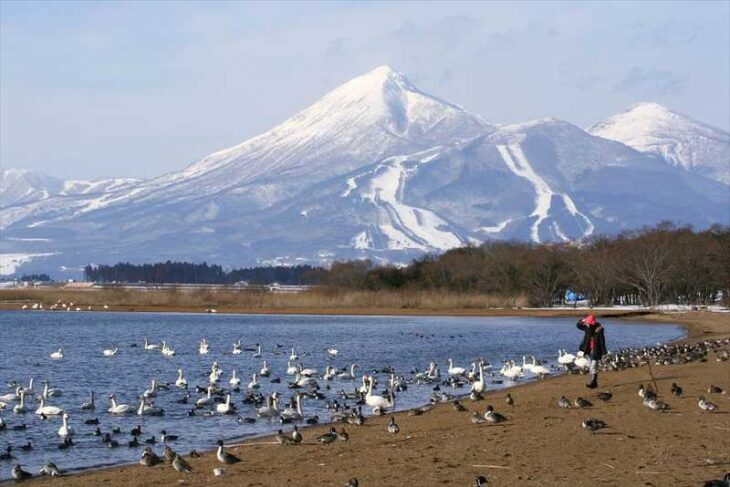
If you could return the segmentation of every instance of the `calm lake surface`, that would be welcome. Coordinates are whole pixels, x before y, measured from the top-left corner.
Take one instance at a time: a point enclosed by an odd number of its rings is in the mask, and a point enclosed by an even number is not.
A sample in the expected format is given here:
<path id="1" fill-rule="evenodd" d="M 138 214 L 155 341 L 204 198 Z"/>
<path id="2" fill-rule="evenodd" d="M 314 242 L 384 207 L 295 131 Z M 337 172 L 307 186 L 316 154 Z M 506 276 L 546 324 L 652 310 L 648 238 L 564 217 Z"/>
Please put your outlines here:
<path id="1" fill-rule="evenodd" d="M 224 372 L 220 384 L 226 388 L 233 368 L 242 380 L 242 391 L 232 396 L 240 416 L 255 417 L 254 407 L 240 402 L 251 376 L 267 359 L 272 377 L 260 379 L 262 393 L 280 392 L 285 402 L 295 391 L 287 388 L 286 362 L 293 346 L 304 366 L 323 372 L 326 365 L 348 368 L 352 363 L 360 364 L 356 376 L 391 366 L 410 379 L 414 370 L 425 370 L 431 360 L 437 362 L 445 378 L 448 358 L 453 358 L 456 365 L 469 369 L 471 362 L 483 357 L 498 371 L 504 359 L 521 360 L 521 355 L 534 355 L 555 364 L 558 348 L 575 352 L 581 337 L 573 318 L 477 317 L 398 317 L 215 315 L 160 313 L 26 312 L 0 312 L 0 396 L 14 391 L 5 385 L 13 380 L 26 387 L 31 376 L 35 378 L 34 394 L 42 393 L 44 379 L 64 393 L 47 401 L 70 413 L 76 446 L 66 450 L 58 450 L 60 417 L 42 421 L 34 414 L 36 402 L 27 400 L 28 414 L 15 415 L 11 406 L 0 412 L 8 427 L 0 433 L 0 449 L 32 443 L 33 451 L 14 450 L 15 461 L 0 461 L 0 479 L 9 479 L 10 467 L 17 461 L 35 474 L 46 460 L 53 460 L 61 469 L 77 469 L 138 461 L 142 448 L 127 448 L 130 428 L 141 423 L 144 439 L 164 429 L 181 437 L 172 446 L 180 453 L 211 448 L 217 439 L 230 439 L 273 432 L 281 427 L 277 420 L 260 419 L 255 424 L 239 425 L 235 416 L 187 416 L 197 396 L 194 385 L 206 386 L 212 362 L 217 359 Z M 604 319 L 609 350 L 631 346 L 653 345 L 682 337 L 685 331 L 680 326 L 636 324 Z M 160 391 L 154 403 L 165 410 L 164 417 L 114 416 L 107 413 L 110 393 L 118 394 L 118 402 L 138 406 L 138 398 L 153 379 L 173 385 L 169 391 Z M 412 384 L 396 398 L 399 410 L 427 403 L 433 386 Z M 90 433 L 96 428 L 83 423 L 89 418 L 99 418 L 102 431 L 107 432 L 117 425 L 124 433 L 113 436 L 121 446 L 112 450 Z M 324 401 L 304 399 L 304 416 L 318 415 L 323 423 L 329 418 Z M 165 339 L 178 353 L 172 358 L 142 348 L 144 337 L 157 344 Z M 184 370 L 193 397 L 188 405 L 176 403 L 186 392 L 174 387 L 178 367 Z M 339 390 L 351 391 L 360 381 L 329 380 L 331 391 L 324 391 L 326 380 L 319 384 L 330 400 Z M 264 356 L 254 359 L 251 352 L 233 356 L 231 345 L 241 337 L 245 348 L 261 343 Z M 90 389 L 96 391 L 97 410 L 84 412 L 78 407 L 88 399 Z M 198 355 L 198 341 L 206 337 L 211 347 L 209 355 Z M 56 362 L 48 355 L 62 346 L 66 357 Z M 113 346 L 120 347 L 116 357 L 104 357 L 102 351 Z M 340 353 L 334 360 L 325 352 L 327 347 L 336 347 Z M 507 381 L 500 385 L 488 384 L 488 391 L 515 384 Z M 26 423 L 25 431 L 13 431 L 11 426 Z M 280 376 L 282 384 L 272 384 L 269 379 Z M 386 374 L 378 374 L 381 384 L 388 382 Z M 448 392 L 468 394 L 468 387 Z"/>

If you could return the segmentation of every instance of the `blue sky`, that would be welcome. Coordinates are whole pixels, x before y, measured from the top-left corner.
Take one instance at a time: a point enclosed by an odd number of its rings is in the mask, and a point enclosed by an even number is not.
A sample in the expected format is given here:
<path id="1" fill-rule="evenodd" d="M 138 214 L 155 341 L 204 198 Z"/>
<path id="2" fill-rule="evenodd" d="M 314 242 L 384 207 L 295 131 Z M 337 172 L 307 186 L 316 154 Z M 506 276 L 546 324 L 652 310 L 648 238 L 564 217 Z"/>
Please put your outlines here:
<path id="1" fill-rule="evenodd" d="M 149 177 L 178 169 L 215 150 L 230 146 L 267 129 L 305 107 L 342 82 L 385 63 L 404 73 L 422 90 L 460 105 L 494 123 L 513 123 L 552 115 L 584 127 L 641 100 L 654 100 L 722 129 L 730 127 L 730 2 L 471 2 L 464 3 L 364 2 L 267 2 L 37 2 L 0 0 L 0 167 L 36 169 L 62 177 L 130 176 Z"/>

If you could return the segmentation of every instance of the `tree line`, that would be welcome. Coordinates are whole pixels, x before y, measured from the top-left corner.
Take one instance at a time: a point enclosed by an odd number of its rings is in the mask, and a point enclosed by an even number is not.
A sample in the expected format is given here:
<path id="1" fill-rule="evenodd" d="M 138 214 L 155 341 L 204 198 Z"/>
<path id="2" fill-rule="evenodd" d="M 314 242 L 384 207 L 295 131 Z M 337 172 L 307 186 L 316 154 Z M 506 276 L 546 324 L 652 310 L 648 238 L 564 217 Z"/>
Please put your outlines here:
<path id="1" fill-rule="evenodd" d="M 669 223 L 627 232 L 614 237 L 602 236 L 581 244 L 538 244 L 507 242 L 490 242 L 479 246 L 452 249 L 438 256 L 425 256 L 404 267 L 390 266 L 376 267 L 369 261 L 334 262 L 321 282 L 330 287 L 365 290 L 444 290 L 467 293 L 483 293 L 515 298 L 526 297 L 534 306 L 550 306 L 564 301 L 568 290 L 581 294 L 594 305 L 642 304 L 651 306 L 664 303 L 709 304 L 721 299 L 727 302 L 730 294 L 730 227 L 717 226 L 696 233 L 689 227 L 676 227 Z"/>
<path id="2" fill-rule="evenodd" d="M 246 282 L 250 284 L 268 284 L 275 283 L 291 285 L 299 285 L 312 284 L 319 282 L 325 271 L 320 268 L 307 265 L 301 265 L 292 267 L 282 266 L 265 266 L 242 269 L 224 270 L 222 266 L 204 263 L 177 262 L 167 261 L 159 263 L 138 265 L 129 263 L 119 263 L 112 265 L 87 265 L 84 269 L 85 278 L 89 281 L 110 283 L 115 282 L 175 283 L 188 284 L 233 284 L 241 282 Z"/>
<path id="3" fill-rule="evenodd" d="M 335 262 L 327 269 L 305 265 L 293 267 L 275 266 L 226 271 L 218 265 L 171 262 L 137 265 L 126 263 L 112 265 L 86 266 L 86 280 L 105 282 L 187 283 L 232 284 L 243 280 L 253 284 L 320 284 L 323 291 L 446 291 L 454 293 L 488 294 L 515 301 L 526 298 L 533 306 L 549 306 L 564 302 L 568 290 L 581 295 L 594 305 L 655 305 L 665 303 L 704 305 L 723 300 L 726 304 L 730 295 L 730 227 L 714 226 L 702 232 L 664 222 L 656 226 L 625 232 L 617 236 L 601 236 L 583 243 L 537 244 L 518 242 L 489 242 L 481 245 L 453 249 L 439 255 L 427 255 L 404 266 L 376 266 L 369 260 Z"/>

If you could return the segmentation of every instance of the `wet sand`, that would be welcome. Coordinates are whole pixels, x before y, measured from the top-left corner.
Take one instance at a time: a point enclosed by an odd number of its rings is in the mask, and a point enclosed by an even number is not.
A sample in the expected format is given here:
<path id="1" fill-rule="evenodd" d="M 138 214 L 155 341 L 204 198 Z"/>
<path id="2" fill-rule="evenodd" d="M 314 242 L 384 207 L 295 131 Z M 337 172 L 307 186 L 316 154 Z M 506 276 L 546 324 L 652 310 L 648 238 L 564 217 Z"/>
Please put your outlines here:
<path id="1" fill-rule="evenodd" d="M 660 395 L 672 408 L 664 414 L 644 408 L 636 391 L 639 384 L 651 381 L 647 367 L 601 374 L 601 390 L 609 386 L 615 397 L 605 404 L 595 398 L 595 392 L 584 388 L 585 376 L 561 376 L 488 394 L 483 402 L 462 401 L 471 410 L 482 412 L 489 403 L 510 419 L 502 425 L 474 425 L 469 421 L 470 412 L 455 412 L 450 404 L 441 405 L 422 416 L 394 415 L 402 430 L 396 436 L 386 433 L 387 417 L 369 418 L 363 427 L 346 427 L 351 439 L 327 445 L 315 444 L 315 437 L 330 428 L 326 425 L 304 430 L 304 444 L 296 446 L 270 445 L 271 438 L 254 439 L 230 450 L 244 460 L 241 464 L 226 467 L 223 477 L 214 477 L 212 470 L 220 465 L 212 452 L 200 458 L 187 458 L 195 471 L 191 474 L 179 474 L 168 465 L 147 468 L 136 465 L 107 468 L 66 477 L 31 481 L 33 485 L 105 486 L 209 485 L 252 486 L 342 486 L 351 477 L 357 477 L 361 486 L 440 485 L 472 486 L 476 475 L 486 475 L 493 485 L 644 485 L 648 486 L 701 485 L 704 480 L 720 477 L 730 469 L 730 395 L 707 394 L 710 382 L 730 390 L 730 361 L 718 362 L 711 352 L 708 361 L 679 366 L 653 366 Z M 647 321 L 681 323 L 689 329 L 687 341 L 730 336 L 730 314 L 697 312 L 683 314 L 651 315 L 640 318 Z M 560 409 L 556 401 L 563 394 L 574 400 L 579 395 L 594 402 L 593 409 Z M 582 419 L 595 416 L 607 422 L 611 428 L 592 435 L 581 428 Z M 704 394 L 719 406 L 719 413 L 705 413 L 697 407 L 697 395 Z M 676 398 L 668 392 L 673 381 L 684 388 L 684 397 Z M 504 403 L 507 391 L 516 399 L 513 408 Z"/>

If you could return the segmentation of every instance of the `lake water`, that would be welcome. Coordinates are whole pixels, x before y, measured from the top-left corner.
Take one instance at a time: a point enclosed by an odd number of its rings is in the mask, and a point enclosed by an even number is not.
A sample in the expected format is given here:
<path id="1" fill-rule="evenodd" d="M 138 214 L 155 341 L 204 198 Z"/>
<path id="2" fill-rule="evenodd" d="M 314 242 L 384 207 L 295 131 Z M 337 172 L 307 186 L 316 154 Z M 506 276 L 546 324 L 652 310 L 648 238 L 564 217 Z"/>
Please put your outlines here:
<path id="1" fill-rule="evenodd" d="M 76 446 L 66 450 L 58 450 L 60 418 L 43 421 L 33 414 L 36 405 L 30 401 L 26 415 L 15 415 L 10 407 L 0 413 L 9 427 L 0 432 L 0 450 L 11 444 L 15 447 L 32 442 L 33 451 L 13 451 L 18 461 L 35 474 L 47 459 L 65 470 L 138 461 L 142 448 L 128 448 L 129 430 L 142 423 L 143 439 L 164 429 L 180 436 L 173 449 L 185 454 L 192 448 L 201 450 L 213 447 L 216 440 L 268 433 L 280 428 L 278 421 L 260 420 L 253 424 L 239 425 L 233 416 L 187 417 L 195 398 L 194 385 L 207 385 L 211 364 L 216 359 L 224 370 L 220 385 L 227 387 L 231 371 L 236 368 L 244 388 L 265 358 L 272 370 L 271 378 L 281 376 L 282 384 L 272 384 L 268 378 L 260 379 L 263 394 L 278 390 L 286 400 L 296 391 L 287 389 L 286 361 L 293 346 L 304 366 L 323 371 L 326 364 L 346 368 L 353 362 L 360 365 L 357 375 L 390 366 L 410 378 L 414 370 L 424 370 L 432 360 L 438 363 L 445 378 L 448 358 L 453 358 L 457 366 L 468 368 L 473 360 L 485 358 L 498 370 L 503 359 L 520 359 L 523 354 L 537 356 L 554 364 L 559 348 L 575 352 L 581 336 L 573 318 L 483 317 L 448 318 L 425 317 L 284 316 L 69 312 L 0 312 L 0 396 L 14 391 L 4 385 L 13 380 L 26 387 L 30 377 L 35 377 L 35 394 L 41 392 L 43 379 L 64 393 L 48 402 L 69 412 Z M 110 416 L 108 395 L 116 392 L 119 402 L 138 405 L 138 396 L 150 386 L 151 379 L 174 384 L 178 367 L 184 369 L 193 397 L 190 406 L 176 403 L 185 393 L 173 386 L 170 391 L 160 391 L 155 404 L 165 409 L 164 417 Z M 609 349 L 657 344 L 682 337 L 685 330 L 675 325 L 660 326 L 604 320 Z M 412 384 L 396 398 L 399 410 L 427 403 L 433 386 Z M 84 420 L 99 417 L 104 433 L 119 425 L 124 433 L 115 435 L 121 446 L 111 450 L 91 433 L 96 427 L 84 425 Z M 178 353 L 172 358 L 142 348 L 144 336 L 157 343 L 165 339 Z M 324 401 L 304 399 L 304 416 L 318 415 L 323 422 L 329 418 Z M 232 344 L 241 337 L 245 348 L 261 342 L 264 351 L 262 358 L 252 358 L 252 352 L 231 355 Z M 328 398 L 341 389 L 350 391 L 359 382 L 335 380 L 329 382 Z M 85 412 L 78 409 L 93 388 L 97 395 L 97 411 Z M 243 391 L 232 397 L 241 416 L 255 416 L 253 406 L 241 404 Z M 197 344 L 205 336 L 212 346 L 209 356 L 198 355 Z M 13 462 L 0 460 L 0 479 L 7 479 Z M 102 351 L 114 345 L 120 348 L 115 358 L 104 357 Z M 48 356 L 61 346 L 66 358 L 55 362 Z M 327 355 L 326 347 L 336 347 L 340 353 L 334 360 Z M 25 422 L 28 429 L 14 432 L 10 426 Z M 488 390 L 513 384 L 508 381 L 501 385 L 488 385 Z M 384 374 L 378 374 L 382 385 L 388 381 Z M 455 392 L 467 394 L 467 387 Z"/>

